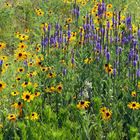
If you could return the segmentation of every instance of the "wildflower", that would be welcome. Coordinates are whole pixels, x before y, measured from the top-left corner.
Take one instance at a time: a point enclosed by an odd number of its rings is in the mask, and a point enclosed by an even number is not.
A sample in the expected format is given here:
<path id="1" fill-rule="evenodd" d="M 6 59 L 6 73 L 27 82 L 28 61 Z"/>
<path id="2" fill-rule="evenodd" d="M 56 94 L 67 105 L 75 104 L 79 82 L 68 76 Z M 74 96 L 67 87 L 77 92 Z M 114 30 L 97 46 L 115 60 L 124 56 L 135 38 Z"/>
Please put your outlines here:
<path id="1" fill-rule="evenodd" d="M 16 79 L 17 82 L 21 80 L 21 77 L 17 76 Z"/>
<path id="2" fill-rule="evenodd" d="M 22 72 L 24 72 L 24 68 L 22 67 L 20 67 L 20 69 L 19 67 L 17 71 L 21 73 Z"/>
<path id="3" fill-rule="evenodd" d="M 67 18 L 66 21 L 67 25 L 68 24 L 72 23 L 72 18 Z"/>
<path id="4" fill-rule="evenodd" d="M 20 50 L 16 52 L 15 55 L 16 59 L 19 60 L 23 60 L 27 59 L 27 52 L 23 51 L 20 51 Z"/>
<path id="5" fill-rule="evenodd" d="M 9 114 L 7 118 L 9 119 L 7 120 L 14 121 L 16 120 L 16 115 L 14 114 Z"/>
<path id="6" fill-rule="evenodd" d="M 87 109 L 89 106 L 90 102 L 88 101 L 81 101 L 77 104 L 77 108 L 80 109 Z"/>
<path id="7" fill-rule="evenodd" d="M 14 91 L 12 92 L 11 93 L 12 96 L 16 96 L 20 93 L 18 91 Z"/>
<path id="8" fill-rule="evenodd" d="M 7 61 L 8 60 L 7 56 L 3 55 L 4 56 L 0 56 L 0 59 L 3 61 Z"/>
<path id="9" fill-rule="evenodd" d="M 16 108 L 17 109 L 21 109 L 23 107 L 23 103 L 19 101 L 18 103 L 14 103 L 10 106 Z"/>
<path id="10" fill-rule="evenodd" d="M 62 84 L 60 84 L 56 86 L 56 91 L 59 93 L 61 93 L 63 88 Z"/>
<path id="11" fill-rule="evenodd" d="M 106 113 L 104 112 L 108 109 L 106 107 L 102 107 L 100 110 L 100 113 Z"/>
<path id="12" fill-rule="evenodd" d="M 140 82 L 138 82 L 138 86 L 137 84 L 138 89 L 140 89 Z"/>
<path id="13" fill-rule="evenodd" d="M 43 16 L 44 14 L 44 12 L 40 9 L 35 9 L 36 14 L 39 16 Z"/>
<path id="14" fill-rule="evenodd" d="M 34 97 L 30 92 L 26 91 L 24 92 L 23 93 L 22 98 L 24 101 L 31 102 L 29 101 L 33 100 Z"/>
<path id="15" fill-rule="evenodd" d="M 33 84 L 30 82 L 25 81 L 24 84 L 23 82 L 21 86 L 24 88 Z"/>
<path id="16" fill-rule="evenodd" d="M 128 104 L 127 106 L 131 109 L 136 110 L 140 109 L 140 104 L 137 102 L 134 101 L 129 103 Z"/>
<path id="17" fill-rule="evenodd" d="M 0 42 L 0 50 L 5 48 L 6 46 L 6 44 L 2 42 Z"/>
<path id="18" fill-rule="evenodd" d="M 114 73 L 113 72 L 113 67 L 109 64 L 105 64 L 104 67 L 106 72 L 110 74 Z"/>
<path id="19" fill-rule="evenodd" d="M 0 128 L 3 128 L 3 124 L 1 122 L 0 124 Z"/>
<path id="20" fill-rule="evenodd" d="M 49 93 L 51 93 L 55 92 L 55 87 L 53 86 L 50 87 L 49 85 L 46 89 L 45 87 L 45 91 Z"/>
<path id="21" fill-rule="evenodd" d="M 92 60 L 91 58 L 88 58 L 84 59 L 84 61 L 85 64 L 89 64 L 93 61 Z"/>
<path id="22" fill-rule="evenodd" d="M 56 74 L 51 72 L 50 73 L 49 72 L 47 76 L 48 78 L 52 78 L 56 77 Z"/>
<path id="23" fill-rule="evenodd" d="M 27 73 L 27 77 L 31 77 L 30 78 L 37 75 L 37 72 L 35 71 L 33 72 L 31 72 Z"/>
<path id="24" fill-rule="evenodd" d="M 5 2 L 5 7 L 7 7 L 7 8 L 12 6 L 9 2 Z"/>
<path id="25" fill-rule="evenodd" d="M 22 49 L 23 50 L 29 47 L 24 43 L 21 41 L 18 45 L 18 49 Z"/>
<path id="26" fill-rule="evenodd" d="M 136 91 L 132 91 L 131 94 L 132 97 L 136 97 L 137 94 Z"/>
<path id="27" fill-rule="evenodd" d="M 30 118 L 30 119 L 34 121 L 39 119 L 39 116 L 36 112 L 32 112 Z"/>
<path id="28" fill-rule="evenodd" d="M 49 10 L 48 13 L 49 16 L 51 16 L 53 12 L 51 11 L 53 10 Z"/>
<path id="29" fill-rule="evenodd" d="M 35 92 L 34 95 L 34 97 L 36 97 L 40 96 L 40 92 Z"/>
<path id="30" fill-rule="evenodd" d="M 108 4 L 107 7 L 107 9 L 111 9 L 112 8 L 112 4 Z"/>
<path id="31" fill-rule="evenodd" d="M 4 89 L 6 88 L 6 83 L 5 83 L 1 81 L 0 82 L 0 92 Z"/>
<path id="32" fill-rule="evenodd" d="M 109 120 L 111 118 L 112 114 L 112 112 L 108 109 L 107 109 L 102 113 L 101 113 L 103 121 L 104 120 Z"/>

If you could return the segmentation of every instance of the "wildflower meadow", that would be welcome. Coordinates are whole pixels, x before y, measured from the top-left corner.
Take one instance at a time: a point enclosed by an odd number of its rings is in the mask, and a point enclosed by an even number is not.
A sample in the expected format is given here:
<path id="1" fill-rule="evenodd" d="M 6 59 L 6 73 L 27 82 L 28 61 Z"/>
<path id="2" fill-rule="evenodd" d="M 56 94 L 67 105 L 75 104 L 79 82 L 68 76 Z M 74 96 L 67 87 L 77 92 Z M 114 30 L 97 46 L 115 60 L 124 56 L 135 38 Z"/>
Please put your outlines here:
<path id="1" fill-rule="evenodd" d="M 0 0 L 0 140 L 140 140 L 140 23 L 140 0 Z"/>

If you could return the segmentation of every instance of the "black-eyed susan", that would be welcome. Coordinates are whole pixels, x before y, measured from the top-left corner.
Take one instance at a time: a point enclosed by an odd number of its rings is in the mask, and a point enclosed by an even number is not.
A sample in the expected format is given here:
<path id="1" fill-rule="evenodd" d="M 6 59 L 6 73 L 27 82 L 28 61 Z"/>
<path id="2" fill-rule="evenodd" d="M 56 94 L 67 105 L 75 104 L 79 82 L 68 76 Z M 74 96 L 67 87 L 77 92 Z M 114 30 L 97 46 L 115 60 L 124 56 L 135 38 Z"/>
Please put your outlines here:
<path id="1" fill-rule="evenodd" d="M 23 100 L 29 102 L 34 99 L 33 93 L 32 95 L 29 91 L 24 91 L 22 97 Z"/>
<path id="2" fill-rule="evenodd" d="M 127 104 L 128 108 L 135 110 L 136 110 L 140 109 L 140 104 L 138 102 L 134 101 L 129 103 L 128 102 L 128 106 Z"/>
<path id="3" fill-rule="evenodd" d="M 1 55 L 3 56 L 0 56 L 0 60 L 4 61 L 5 63 L 8 59 L 9 58 L 5 55 Z"/>
<path id="4" fill-rule="evenodd" d="M 104 112 L 108 109 L 106 107 L 102 107 L 100 110 L 100 113 L 106 113 Z"/>
<path id="5" fill-rule="evenodd" d="M 0 125 L 0 129 L 3 128 L 3 124 L 1 122 Z"/>
<path id="6" fill-rule="evenodd" d="M 21 73 L 25 71 L 26 70 L 22 67 L 20 67 L 16 70 Z"/>
<path id="7" fill-rule="evenodd" d="M 41 93 L 39 92 L 35 92 L 34 95 L 34 97 L 36 97 L 40 96 Z"/>
<path id="8" fill-rule="evenodd" d="M 43 16 L 44 15 L 44 11 L 41 9 L 37 9 L 39 8 L 35 9 L 35 11 L 38 17 L 39 16 Z"/>
<path id="9" fill-rule="evenodd" d="M 18 49 L 24 50 L 25 49 L 29 47 L 24 43 L 21 41 L 18 45 Z"/>
<path id="10" fill-rule="evenodd" d="M 102 118 L 103 120 L 107 120 L 111 119 L 112 115 L 112 112 L 108 109 L 106 109 L 105 112 L 101 113 Z"/>
<path id="11" fill-rule="evenodd" d="M 0 50 L 4 49 L 6 46 L 6 44 L 2 42 L 0 42 Z"/>
<path id="12" fill-rule="evenodd" d="M 23 107 L 23 103 L 19 101 L 20 102 L 14 103 L 12 103 L 11 107 L 18 109 L 21 109 Z"/>
<path id="13" fill-rule="evenodd" d="M 21 86 L 24 88 L 28 86 L 32 85 L 32 83 L 27 81 L 23 82 Z"/>
<path id="14" fill-rule="evenodd" d="M 21 79 L 21 77 L 19 76 L 18 77 L 17 75 L 16 80 L 18 83 Z"/>
<path id="15" fill-rule="evenodd" d="M 41 71 L 44 72 L 48 71 L 48 67 L 41 67 Z"/>
<path id="16" fill-rule="evenodd" d="M 140 83 L 139 81 L 137 85 L 138 89 L 140 89 Z"/>
<path id="17" fill-rule="evenodd" d="M 52 10 L 48 10 L 48 16 L 51 16 L 53 12 Z"/>
<path id="18" fill-rule="evenodd" d="M 109 9 L 113 8 L 112 7 L 112 4 L 108 4 L 107 7 Z"/>
<path id="19" fill-rule="evenodd" d="M 54 86 L 49 86 L 45 88 L 45 91 L 48 93 L 52 93 L 56 91 L 54 90 L 56 90 Z"/>
<path id="20" fill-rule="evenodd" d="M 30 119 L 34 121 L 39 119 L 39 115 L 35 112 L 32 112 L 30 116 Z"/>
<path id="21" fill-rule="evenodd" d="M 77 108 L 80 109 L 85 109 L 89 108 L 89 106 L 90 102 L 88 101 L 80 101 L 79 103 L 78 101 Z"/>
<path id="22" fill-rule="evenodd" d="M 72 23 L 72 18 L 67 18 L 66 21 L 67 25 L 68 24 Z"/>
<path id="23" fill-rule="evenodd" d="M 14 114 L 9 114 L 7 118 L 8 120 L 12 121 L 16 121 L 16 115 Z"/>
<path id="24" fill-rule="evenodd" d="M 4 89 L 6 88 L 6 83 L 2 81 L 0 81 L 0 92 Z"/>
<path id="25" fill-rule="evenodd" d="M 11 94 L 12 96 L 16 96 L 20 94 L 19 93 L 18 91 L 12 91 Z"/>
<path id="26" fill-rule="evenodd" d="M 106 12 L 106 17 L 108 18 L 112 18 L 113 16 L 112 12 Z"/>
<path id="27" fill-rule="evenodd" d="M 48 79 L 49 78 L 53 78 L 56 77 L 56 74 L 53 72 L 51 72 L 47 74 Z"/>
<path id="28" fill-rule="evenodd" d="M 85 64 L 90 64 L 92 61 L 92 59 L 90 58 L 85 58 L 84 61 Z"/>
<path id="29" fill-rule="evenodd" d="M 113 69 L 112 65 L 108 64 L 106 64 L 105 63 L 104 68 L 106 72 L 106 73 L 111 74 L 113 73 Z"/>
<path id="30" fill-rule="evenodd" d="M 131 94 L 132 97 L 136 97 L 137 95 L 136 91 L 132 91 Z"/>
<path id="31" fill-rule="evenodd" d="M 56 86 L 56 92 L 61 93 L 63 89 L 63 85 L 61 84 L 60 84 Z"/>
<path id="32" fill-rule="evenodd" d="M 37 75 L 37 73 L 38 72 L 35 71 L 27 73 L 27 77 L 31 78 Z"/>
<path id="33" fill-rule="evenodd" d="M 12 4 L 8 2 L 5 2 L 5 7 L 8 8 L 12 6 Z"/>
<path id="34" fill-rule="evenodd" d="M 19 50 L 15 52 L 15 56 L 17 60 L 23 60 L 27 59 L 27 52 Z"/>

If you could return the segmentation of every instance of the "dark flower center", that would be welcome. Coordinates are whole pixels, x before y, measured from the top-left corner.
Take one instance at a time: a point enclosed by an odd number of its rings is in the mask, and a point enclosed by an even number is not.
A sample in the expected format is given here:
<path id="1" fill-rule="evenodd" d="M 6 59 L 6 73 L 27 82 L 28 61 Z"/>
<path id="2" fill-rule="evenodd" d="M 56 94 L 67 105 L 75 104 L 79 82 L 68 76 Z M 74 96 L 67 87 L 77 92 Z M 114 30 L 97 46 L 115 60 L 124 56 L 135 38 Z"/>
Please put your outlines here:
<path id="1" fill-rule="evenodd" d="M 106 115 L 107 117 L 111 115 L 107 112 Z"/>
<path id="2" fill-rule="evenodd" d="M 19 57 L 23 56 L 22 55 L 22 53 L 19 53 Z"/>
<path id="3" fill-rule="evenodd" d="M 29 99 L 31 97 L 28 95 L 26 95 L 26 99 Z"/>

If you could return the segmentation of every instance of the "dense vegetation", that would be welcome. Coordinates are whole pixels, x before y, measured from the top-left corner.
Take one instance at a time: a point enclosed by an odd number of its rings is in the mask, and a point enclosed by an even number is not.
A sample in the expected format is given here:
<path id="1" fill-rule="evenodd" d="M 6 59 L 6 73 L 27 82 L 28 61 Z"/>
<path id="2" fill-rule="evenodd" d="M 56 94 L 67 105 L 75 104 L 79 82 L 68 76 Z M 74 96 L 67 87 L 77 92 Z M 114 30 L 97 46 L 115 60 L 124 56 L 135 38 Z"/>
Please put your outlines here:
<path id="1" fill-rule="evenodd" d="M 140 61 L 139 59 L 140 47 L 139 8 L 140 4 L 139 0 L 127 1 L 123 0 L 115 1 L 108 0 L 104 1 L 94 0 L 49 0 L 15 0 L 9 1 L 1 0 L 0 3 L 0 91 L 0 139 L 6 140 L 70 140 L 140 140 Z"/>

